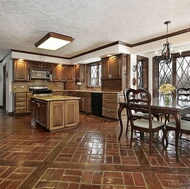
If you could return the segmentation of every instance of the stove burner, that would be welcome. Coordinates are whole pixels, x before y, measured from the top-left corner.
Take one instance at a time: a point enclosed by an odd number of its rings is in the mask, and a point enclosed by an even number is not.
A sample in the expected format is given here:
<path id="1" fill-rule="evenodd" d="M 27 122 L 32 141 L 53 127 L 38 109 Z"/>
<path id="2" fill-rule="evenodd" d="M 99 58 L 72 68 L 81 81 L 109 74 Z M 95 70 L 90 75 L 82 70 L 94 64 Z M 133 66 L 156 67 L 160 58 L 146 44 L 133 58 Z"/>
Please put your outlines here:
<path id="1" fill-rule="evenodd" d="M 49 90 L 47 86 L 31 86 L 30 85 L 29 90 L 33 92 L 33 96 L 43 96 L 52 95 L 52 91 L 50 88 Z"/>

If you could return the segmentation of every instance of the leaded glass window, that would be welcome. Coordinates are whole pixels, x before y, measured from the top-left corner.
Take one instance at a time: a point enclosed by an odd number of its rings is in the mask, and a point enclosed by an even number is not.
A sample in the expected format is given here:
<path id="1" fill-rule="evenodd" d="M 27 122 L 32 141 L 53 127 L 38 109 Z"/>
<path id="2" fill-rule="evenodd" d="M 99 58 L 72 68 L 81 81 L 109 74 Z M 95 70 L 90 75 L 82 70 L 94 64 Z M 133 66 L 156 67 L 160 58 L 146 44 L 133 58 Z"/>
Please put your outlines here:
<path id="1" fill-rule="evenodd" d="M 190 87 L 190 56 L 186 56 L 188 57 L 180 57 L 176 59 L 176 84 L 177 88 L 183 88 L 181 87 L 188 88 Z"/>
<path id="2" fill-rule="evenodd" d="M 99 64 L 92 64 L 90 67 L 90 85 L 95 87 L 100 86 L 101 86 L 101 65 Z"/>

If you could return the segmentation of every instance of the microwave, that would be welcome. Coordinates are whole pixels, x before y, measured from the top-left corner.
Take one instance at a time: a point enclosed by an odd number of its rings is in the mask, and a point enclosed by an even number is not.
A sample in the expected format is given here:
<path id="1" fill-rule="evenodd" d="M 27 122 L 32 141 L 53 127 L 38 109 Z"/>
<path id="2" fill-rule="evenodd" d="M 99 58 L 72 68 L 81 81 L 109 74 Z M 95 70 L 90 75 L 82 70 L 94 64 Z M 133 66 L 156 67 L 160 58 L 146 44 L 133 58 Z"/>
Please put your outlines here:
<path id="1" fill-rule="evenodd" d="M 50 79 L 50 71 L 48 70 L 41 70 L 34 69 L 30 70 L 30 78 L 33 79 Z"/>

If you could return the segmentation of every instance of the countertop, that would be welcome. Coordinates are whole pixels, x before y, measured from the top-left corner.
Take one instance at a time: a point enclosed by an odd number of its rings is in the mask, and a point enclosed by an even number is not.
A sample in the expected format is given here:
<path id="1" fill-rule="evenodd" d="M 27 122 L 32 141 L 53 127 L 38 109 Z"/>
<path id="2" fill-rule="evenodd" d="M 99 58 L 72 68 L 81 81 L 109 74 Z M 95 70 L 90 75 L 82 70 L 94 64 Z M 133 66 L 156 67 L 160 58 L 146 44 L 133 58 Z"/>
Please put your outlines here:
<path id="1" fill-rule="evenodd" d="M 122 93 L 122 90 L 121 92 L 109 91 L 102 91 L 96 90 L 98 91 L 94 90 L 53 90 L 53 92 L 78 92 L 93 93 L 111 93 L 115 94 Z M 13 93 L 32 93 L 32 91 L 13 91 Z"/>
<path id="2" fill-rule="evenodd" d="M 53 95 L 51 96 L 33 96 L 30 98 L 46 101 L 61 101 L 74 100 L 78 100 L 82 98 L 78 97 L 68 96 L 57 95 Z"/>

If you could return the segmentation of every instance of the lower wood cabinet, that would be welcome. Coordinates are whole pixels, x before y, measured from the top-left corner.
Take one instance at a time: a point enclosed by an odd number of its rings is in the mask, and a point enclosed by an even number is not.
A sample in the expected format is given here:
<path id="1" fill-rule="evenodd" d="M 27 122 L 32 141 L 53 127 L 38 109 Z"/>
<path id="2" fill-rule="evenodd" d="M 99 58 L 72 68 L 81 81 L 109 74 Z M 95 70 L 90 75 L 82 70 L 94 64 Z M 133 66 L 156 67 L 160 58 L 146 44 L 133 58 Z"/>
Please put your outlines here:
<path id="1" fill-rule="evenodd" d="M 75 101 L 66 101 L 65 104 L 65 108 L 67 111 L 65 113 L 65 127 L 73 126 L 76 125 L 77 122 L 78 124 L 79 120 L 79 114 L 73 113 L 75 112 L 79 112 L 79 101 L 73 100 Z"/>
<path id="2" fill-rule="evenodd" d="M 109 117 L 109 118 L 118 119 L 118 112 L 119 104 L 118 104 L 119 102 L 124 100 L 123 94 L 117 93 L 103 93 L 102 114 L 102 116 Z M 122 111 L 122 115 L 126 115 L 126 111 Z"/>
<path id="3" fill-rule="evenodd" d="M 79 100 L 61 100 L 47 101 L 37 100 L 34 98 L 32 98 L 31 103 L 31 116 L 34 121 L 40 125 L 51 131 L 52 130 L 56 130 L 61 129 L 65 127 L 68 127 L 77 125 L 79 121 Z"/>
<path id="4" fill-rule="evenodd" d="M 31 92 L 18 92 L 14 93 L 14 102 L 15 100 L 14 107 L 14 114 L 18 114 L 29 113 L 30 111 L 30 102 L 32 94 Z"/>
<path id="5" fill-rule="evenodd" d="M 56 102 L 52 101 L 54 102 L 50 102 L 50 110 L 49 108 L 50 114 L 49 125 L 48 129 L 51 130 L 59 129 L 64 128 L 65 122 L 64 124 L 65 116 L 65 102 L 63 101 L 54 101 Z"/>

